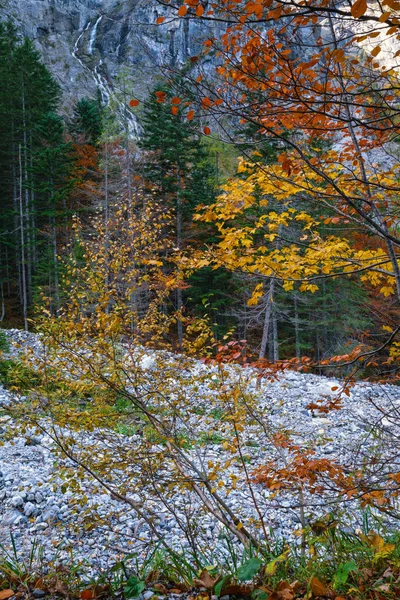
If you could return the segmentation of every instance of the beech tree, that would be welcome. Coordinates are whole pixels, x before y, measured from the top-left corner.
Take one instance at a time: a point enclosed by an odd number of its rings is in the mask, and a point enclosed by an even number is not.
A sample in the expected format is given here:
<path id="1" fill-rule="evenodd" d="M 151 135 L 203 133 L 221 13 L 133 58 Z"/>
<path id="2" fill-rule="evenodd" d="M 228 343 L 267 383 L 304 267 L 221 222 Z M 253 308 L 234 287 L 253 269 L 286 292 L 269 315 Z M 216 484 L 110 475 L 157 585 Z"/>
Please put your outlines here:
<path id="1" fill-rule="evenodd" d="M 218 82 L 212 85 L 201 73 L 196 79 L 198 99 L 188 110 L 189 119 L 195 112 L 209 117 L 210 125 L 217 120 L 234 119 L 254 125 L 262 135 L 275 140 L 281 147 L 277 165 L 271 168 L 247 156 L 242 164 L 253 172 L 251 176 L 268 183 L 263 192 L 286 203 L 301 198 L 331 212 L 324 222 L 337 226 L 341 235 L 310 243 L 313 233 L 303 246 L 286 246 L 279 227 L 287 227 L 286 219 L 305 219 L 303 228 L 313 230 L 316 219 L 304 214 L 267 217 L 269 233 L 265 236 L 265 252 L 255 260 L 259 266 L 252 265 L 243 248 L 252 247 L 251 232 L 229 227 L 229 220 L 246 210 L 252 202 L 247 182 L 237 182 L 237 189 L 220 197 L 216 218 L 224 229 L 224 241 L 214 250 L 241 246 L 240 255 L 248 268 L 258 269 L 267 255 L 272 259 L 264 273 L 280 277 L 288 290 L 297 280 L 304 291 L 317 289 L 320 278 L 345 273 L 358 273 L 362 281 L 372 283 L 382 295 L 393 295 L 400 302 L 400 282 L 398 220 L 399 187 L 396 174 L 398 122 L 398 77 L 396 69 L 396 46 L 389 61 L 388 52 L 398 40 L 397 3 L 389 1 L 368 9 L 367 2 L 359 0 L 352 4 L 329 3 L 324 0 L 316 3 L 266 0 L 216 1 L 205 6 L 196 0 L 185 0 L 184 4 L 175 7 L 180 18 L 195 18 L 225 22 L 226 30 L 221 39 L 205 39 L 204 54 L 214 50 L 221 59 L 216 71 Z M 348 237 L 345 230 L 355 230 L 365 240 L 362 251 Z M 393 361 L 398 355 L 395 327 L 388 338 Z M 235 263 L 239 254 L 225 252 L 226 265 Z M 283 244 L 279 250 L 271 246 L 279 241 Z M 261 230 L 259 221 L 254 229 Z"/>

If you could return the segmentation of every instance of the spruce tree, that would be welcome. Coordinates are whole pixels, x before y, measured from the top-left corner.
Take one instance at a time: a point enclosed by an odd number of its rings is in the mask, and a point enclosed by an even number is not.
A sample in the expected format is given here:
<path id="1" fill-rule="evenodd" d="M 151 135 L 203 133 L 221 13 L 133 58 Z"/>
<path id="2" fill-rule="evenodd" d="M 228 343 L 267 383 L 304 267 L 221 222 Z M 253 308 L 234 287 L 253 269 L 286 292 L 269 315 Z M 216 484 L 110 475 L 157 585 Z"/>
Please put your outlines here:
<path id="1" fill-rule="evenodd" d="M 83 136 L 84 141 L 94 146 L 98 144 L 100 138 L 103 131 L 103 121 L 102 108 L 99 100 L 97 100 L 90 98 L 82 98 L 77 103 L 74 109 L 74 114 L 71 125 L 71 131 L 76 134 Z"/>
<path id="2" fill-rule="evenodd" d="M 43 136 L 43 123 L 46 116 L 56 111 L 60 90 L 53 77 L 41 61 L 40 57 L 31 40 L 18 38 L 15 28 L 10 22 L 0 23 L 0 71 L 2 79 L 2 87 L 0 91 L 0 115 L 2 124 L 0 132 L 0 173 L 2 177 L 0 229 L 0 274 L 2 289 L 6 288 L 10 301 L 13 297 L 19 300 L 24 326 L 28 327 L 28 312 L 32 303 L 38 267 L 44 251 L 52 242 L 46 230 L 49 207 L 43 197 L 43 187 L 51 170 L 42 171 L 39 178 L 37 171 L 38 159 L 43 160 L 43 153 L 48 151 L 51 127 Z M 68 178 L 68 168 L 63 177 Z"/>
<path id="3" fill-rule="evenodd" d="M 175 236 L 177 248 L 181 249 L 188 244 L 193 233 L 191 217 L 197 204 L 212 202 L 215 196 L 215 181 L 213 168 L 207 156 L 196 129 L 196 123 L 192 124 L 185 118 L 179 105 L 175 104 L 171 112 L 171 100 L 175 94 L 169 86 L 158 86 L 150 95 L 142 120 L 143 132 L 139 145 L 151 154 L 145 168 L 145 177 L 156 189 L 165 202 L 175 210 L 176 218 Z M 176 300 L 178 311 L 184 308 L 184 297 L 182 291 L 178 289 Z M 181 347 L 183 334 L 182 322 L 178 322 L 178 343 Z M 168 98 L 167 102 L 159 102 L 160 94 Z"/>

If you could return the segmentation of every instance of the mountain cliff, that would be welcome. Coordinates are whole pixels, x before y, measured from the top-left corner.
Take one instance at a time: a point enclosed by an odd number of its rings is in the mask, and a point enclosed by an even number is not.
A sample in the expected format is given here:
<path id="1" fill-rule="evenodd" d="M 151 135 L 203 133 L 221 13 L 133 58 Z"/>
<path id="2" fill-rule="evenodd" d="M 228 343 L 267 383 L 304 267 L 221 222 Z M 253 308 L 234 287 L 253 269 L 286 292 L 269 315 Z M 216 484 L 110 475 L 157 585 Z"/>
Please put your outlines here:
<path id="1" fill-rule="evenodd" d="M 122 88 L 130 94 L 144 95 L 164 69 L 173 68 L 185 63 L 188 57 L 198 52 L 201 42 L 207 35 L 221 33 L 210 29 L 197 20 L 176 19 L 169 9 L 161 6 L 154 0 L 8 0 L 6 6 L 0 9 L 1 17 L 11 16 L 23 34 L 33 39 L 45 62 L 63 88 L 65 106 L 71 105 L 71 101 L 85 95 L 94 95 L 98 89 L 104 101 L 114 98 L 118 104 Z M 165 16 L 165 23 L 156 26 L 156 19 L 160 16 Z"/>

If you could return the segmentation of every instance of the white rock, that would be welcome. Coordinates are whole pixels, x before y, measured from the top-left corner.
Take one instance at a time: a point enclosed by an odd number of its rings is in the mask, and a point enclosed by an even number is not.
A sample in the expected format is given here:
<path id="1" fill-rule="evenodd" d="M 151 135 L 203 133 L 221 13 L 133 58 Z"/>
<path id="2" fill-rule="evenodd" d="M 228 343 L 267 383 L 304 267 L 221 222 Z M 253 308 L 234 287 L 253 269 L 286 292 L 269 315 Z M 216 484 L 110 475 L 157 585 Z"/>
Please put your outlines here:
<path id="1" fill-rule="evenodd" d="M 24 514 L 28 517 L 32 516 L 36 510 L 36 509 L 35 505 L 31 502 L 28 501 L 25 505 L 24 508 Z"/>
<path id="2" fill-rule="evenodd" d="M 23 498 L 21 495 L 17 494 L 10 499 L 10 505 L 14 507 L 16 507 L 23 506 L 24 502 Z"/>

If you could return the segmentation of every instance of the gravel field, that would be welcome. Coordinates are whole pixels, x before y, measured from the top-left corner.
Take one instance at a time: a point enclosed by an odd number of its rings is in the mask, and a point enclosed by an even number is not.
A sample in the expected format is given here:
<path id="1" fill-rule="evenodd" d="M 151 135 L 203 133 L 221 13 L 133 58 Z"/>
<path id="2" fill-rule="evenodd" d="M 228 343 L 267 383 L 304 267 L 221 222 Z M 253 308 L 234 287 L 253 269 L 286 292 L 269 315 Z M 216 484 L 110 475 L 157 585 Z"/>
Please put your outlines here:
<path id="1" fill-rule="evenodd" d="M 11 532 L 18 548 L 28 550 L 33 540 L 44 546 L 46 559 L 66 560 L 72 547 L 75 561 L 85 561 L 89 573 L 108 569 L 127 552 L 144 555 L 155 538 L 146 522 L 130 507 L 118 500 L 88 477 L 83 478 L 75 489 L 63 490 L 62 470 L 70 468 L 72 463 L 59 455 L 49 435 L 29 432 L 9 438 L 16 425 L 4 412 L 0 419 L 0 507 L 0 542 L 9 547 Z M 358 383 L 352 388 L 349 396 L 343 395 L 342 409 L 323 415 L 306 407 L 311 403 L 334 397 L 333 387 L 341 385 L 337 380 L 320 376 L 289 371 L 272 381 L 263 380 L 260 389 L 256 389 L 256 378 L 247 370 L 246 382 L 247 390 L 258 395 L 259 408 L 274 430 L 290 430 L 297 444 L 315 448 L 317 456 L 334 459 L 351 469 L 356 462 L 367 459 L 375 452 L 386 453 L 388 471 L 400 468 L 400 456 L 395 444 L 400 431 L 400 388 L 388 385 Z M 217 554 L 224 552 L 224 542 L 220 536 L 222 526 L 210 516 L 203 513 L 196 497 L 191 492 L 169 491 L 167 507 L 150 486 L 142 482 L 141 487 L 132 483 L 131 499 L 139 504 L 143 512 L 152 516 L 155 527 L 168 544 L 178 549 L 189 548 L 179 523 L 189 523 L 205 548 L 214 549 Z M 265 522 L 275 536 L 293 539 L 293 531 L 301 527 L 297 495 L 286 494 L 275 497 L 259 485 L 254 485 L 254 494 L 265 516 Z M 306 519 L 310 521 L 330 511 L 343 511 L 342 519 L 350 528 L 361 523 L 362 516 L 355 502 L 347 502 L 345 509 L 331 492 L 321 495 L 306 496 Z M 243 480 L 241 464 L 234 462 L 223 471 L 222 477 L 226 483 L 237 477 L 236 490 L 226 485 L 226 502 L 245 520 L 257 517 L 252 498 Z M 95 451 L 107 458 L 107 453 L 115 453 L 117 447 L 126 451 L 143 443 L 140 435 L 123 435 L 114 431 L 103 434 L 96 431 L 81 438 L 86 453 Z M 222 463 L 231 456 L 223 447 L 224 423 L 213 420 L 213 431 L 221 427 L 221 436 L 186 451 L 199 466 L 209 461 Z M 249 470 L 270 457 L 271 448 L 256 426 L 243 433 Z M 193 368 L 203 375 L 202 383 L 193 393 L 194 402 L 206 405 L 218 372 L 214 366 L 193 362 Z M 11 340 L 41 350 L 36 336 L 13 330 L 7 332 Z M 189 414 L 185 425 L 200 434 L 206 430 L 210 416 Z M 20 400 L 15 395 L 0 387 L 0 407 Z M 113 473 L 122 482 L 133 482 L 137 473 Z M 155 369 L 155 364 L 151 356 L 142 360 L 143 369 Z M 79 441 L 79 435 L 64 431 L 66 437 Z M 231 367 L 232 381 L 237 377 L 238 368 Z M 169 478 L 169 465 L 165 463 L 165 479 Z M 373 405 L 384 409 L 384 414 Z"/>

